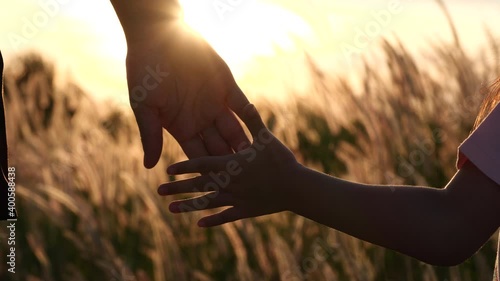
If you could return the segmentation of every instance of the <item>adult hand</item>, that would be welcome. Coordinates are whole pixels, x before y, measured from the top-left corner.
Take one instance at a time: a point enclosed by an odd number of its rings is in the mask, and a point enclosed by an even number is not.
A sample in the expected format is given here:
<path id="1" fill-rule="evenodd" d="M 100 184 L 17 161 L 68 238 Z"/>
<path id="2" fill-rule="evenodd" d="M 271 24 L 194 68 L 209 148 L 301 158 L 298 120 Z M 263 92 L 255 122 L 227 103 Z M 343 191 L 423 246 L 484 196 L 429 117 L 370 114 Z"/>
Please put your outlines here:
<path id="1" fill-rule="evenodd" d="M 126 64 L 130 102 L 139 127 L 144 151 L 144 166 L 150 168 L 156 165 L 161 154 L 163 141 L 162 136 L 162 128 L 166 129 L 176 140 L 189 158 L 211 155 L 225 155 L 237 150 L 243 144 L 250 143 L 234 113 L 241 115 L 241 111 L 249 102 L 237 85 L 227 65 L 203 38 L 188 28 L 180 19 L 173 17 L 152 16 L 152 20 L 148 22 L 148 15 L 154 14 L 156 3 L 167 3 L 174 2 L 150 0 L 145 2 L 114 1 L 113 4 L 125 31 L 128 49 Z M 135 13 L 135 9 L 148 8 Z"/>

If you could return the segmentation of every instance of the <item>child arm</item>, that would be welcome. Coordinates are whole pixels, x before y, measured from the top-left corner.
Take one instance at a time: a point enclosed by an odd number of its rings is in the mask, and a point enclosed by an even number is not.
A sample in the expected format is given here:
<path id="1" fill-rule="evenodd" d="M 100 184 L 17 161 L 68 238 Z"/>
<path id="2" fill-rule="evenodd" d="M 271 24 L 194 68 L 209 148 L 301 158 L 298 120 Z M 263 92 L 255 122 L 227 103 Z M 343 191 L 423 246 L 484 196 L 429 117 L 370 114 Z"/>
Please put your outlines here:
<path id="1" fill-rule="evenodd" d="M 304 168 L 294 186 L 294 197 L 297 201 L 292 204 L 294 212 L 301 215 L 366 241 L 395 250 L 430 264 L 447 266 L 459 264 L 476 252 L 491 236 L 500 225 L 500 187 L 487 177 L 468 161 L 457 173 L 444 189 L 414 186 L 392 186 L 368 185 L 345 181 Z"/>
<path id="2" fill-rule="evenodd" d="M 248 111 L 243 120 L 249 128 L 254 139 L 252 146 L 233 155 L 199 158 L 172 165 L 168 170 L 169 174 L 202 173 L 200 177 L 161 185 L 158 191 L 161 195 L 196 192 L 210 192 L 198 197 L 174 202 L 169 206 L 172 212 L 194 211 L 227 206 L 232 206 L 222 212 L 200 219 L 199 226 L 213 226 L 245 218 L 259 216 L 287 210 L 366 241 L 395 250 L 428 263 L 438 265 L 455 265 L 469 257 L 487 241 L 500 224 L 500 187 L 469 162 L 462 167 L 444 189 L 413 186 L 388 186 L 363 184 L 347 181 L 324 174 L 305 167 L 296 162 L 290 151 L 266 129 L 255 109 Z"/>

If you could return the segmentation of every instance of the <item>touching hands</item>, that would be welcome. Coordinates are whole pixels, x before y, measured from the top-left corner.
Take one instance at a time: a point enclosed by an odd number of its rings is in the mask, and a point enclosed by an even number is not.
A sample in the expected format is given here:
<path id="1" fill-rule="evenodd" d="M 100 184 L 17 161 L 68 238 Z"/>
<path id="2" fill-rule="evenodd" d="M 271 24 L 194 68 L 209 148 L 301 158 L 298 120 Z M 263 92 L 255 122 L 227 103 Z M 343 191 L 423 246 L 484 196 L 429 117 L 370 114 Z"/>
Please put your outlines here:
<path id="1" fill-rule="evenodd" d="M 245 218 L 254 217 L 289 210 L 292 203 L 290 188 L 293 183 L 292 177 L 300 166 L 292 152 L 277 139 L 272 134 L 265 126 L 259 114 L 252 104 L 245 106 L 241 117 L 253 136 L 253 142 L 251 146 L 241 147 L 238 153 L 222 156 L 208 156 L 177 163 L 169 167 L 167 171 L 172 175 L 191 173 L 198 173 L 202 175 L 193 178 L 164 184 L 159 187 L 158 191 L 159 195 L 171 195 L 175 194 L 205 192 L 203 196 L 172 202 L 169 209 L 174 213 L 196 211 L 221 207 L 232 206 L 219 213 L 202 218 L 198 223 L 199 226 L 206 227 L 215 226 Z"/>
<path id="2" fill-rule="evenodd" d="M 162 136 L 162 128 L 166 129 L 176 140 L 189 158 L 213 155 L 223 155 L 231 153 L 242 143 L 250 143 L 234 113 L 241 115 L 242 110 L 249 102 L 237 85 L 227 65 L 203 38 L 191 30 L 178 18 L 169 15 L 161 16 L 160 10 L 178 11 L 177 1 L 168 1 L 150 0 L 140 4 L 133 2 L 116 0 L 112 2 L 126 35 L 128 48 L 126 64 L 130 102 L 139 127 L 144 151 L 144 165 L 148 168 L 155 166 L 161 155 L 163 141 Z M 140 10 L 140 17 L 135 14 Z"/>

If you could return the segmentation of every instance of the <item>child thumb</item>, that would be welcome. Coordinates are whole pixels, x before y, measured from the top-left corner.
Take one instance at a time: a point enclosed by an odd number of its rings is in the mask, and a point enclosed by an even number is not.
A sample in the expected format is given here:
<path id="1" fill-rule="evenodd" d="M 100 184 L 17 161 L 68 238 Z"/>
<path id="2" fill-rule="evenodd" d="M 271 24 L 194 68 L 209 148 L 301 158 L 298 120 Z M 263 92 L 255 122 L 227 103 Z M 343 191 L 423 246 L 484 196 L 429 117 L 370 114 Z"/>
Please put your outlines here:
<path id="1" fill-rule="evenodd" d="M 266 127 L 259 113 L 256 108 L 253 104 L 248 104 L 242 109 L 243 113 L 242 120 L 248 128 L 254 139 L 257 137 L 262 130 L 266 130 Z"/>

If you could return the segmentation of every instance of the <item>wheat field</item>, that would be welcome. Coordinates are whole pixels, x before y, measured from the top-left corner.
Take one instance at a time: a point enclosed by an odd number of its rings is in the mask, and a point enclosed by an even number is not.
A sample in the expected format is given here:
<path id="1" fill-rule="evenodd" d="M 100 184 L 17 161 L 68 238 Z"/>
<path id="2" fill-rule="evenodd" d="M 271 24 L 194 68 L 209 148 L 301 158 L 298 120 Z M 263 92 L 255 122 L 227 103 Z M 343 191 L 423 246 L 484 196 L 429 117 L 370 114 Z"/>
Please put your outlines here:
<path id="1" fill-rule="evenodd" d="M 199 229 L 195 222 L 202 214 L 172 215 L 166 208 L 172 198 L 162 198 L 156 194 L 156 186 L 168 180 L 165 168 L 184 156 L 168 135 L 158 167 L 150 171 L 143 168 L 139 135 L 132 113 L 110 103 L 95 100 L 72 82 L 56 86 L 57 70 L 39 54 L 30 53 L 18 58 L 15 64 L 8 66 L 5 75 L 5 91 L 10 163 L 17 171 L 17 202 L 19 218 L 17 225 L 17 274 L 7 274 L 5 255 L 0 255 L 0 280 L 141 280 L 200 280 L 267 280 L 440 281 L 446 280 L 461 281 L 491 280 L 497 235 L 463 265 L 449 268 L 431 266 L 391 251 L 369 244 L 290 213 L 283 213 L 241 221 L 210 229 Z M 314 85 L 307 98 L 292 96 L 289 103 L 277 104 L 265 100 L 255 101 L 271 130 L 292 149 L 300 161 L 323 172 L 353 180 L 370 183 L 415 184 L 443 187 L 455 172 L 456 148 L 470 131 L 484 94 L 484 87 L 500 73 L 499 41 L 486 31 L 489 43 L 482 51 L 472 54 L 466 52 L 457 42 L 431 42 L 426 52 L 412 54 L 398 41 L 380 41 L 383 65 L 365 58 L 356 81 L 323 73 L 311 58 L 307 62 Z M 0 253 L 6 253 L 6 243 L 0 243 Z"/>

